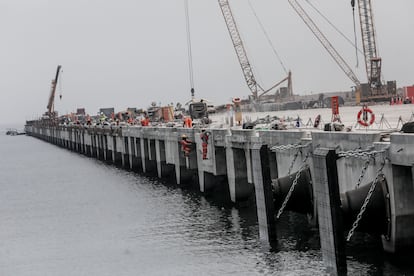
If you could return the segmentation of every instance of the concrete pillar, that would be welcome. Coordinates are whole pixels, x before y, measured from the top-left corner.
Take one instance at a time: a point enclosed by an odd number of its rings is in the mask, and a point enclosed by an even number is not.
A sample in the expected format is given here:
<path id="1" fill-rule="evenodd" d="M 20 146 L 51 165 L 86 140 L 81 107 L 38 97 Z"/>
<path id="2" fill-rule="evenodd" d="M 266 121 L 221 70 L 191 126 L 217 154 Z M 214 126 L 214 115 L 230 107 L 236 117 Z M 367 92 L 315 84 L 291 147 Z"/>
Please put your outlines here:
<path id="1" fill-rule="evenodd" d="M 85 136 L 85 146 L 86 150 L 85 151 L 87 156 L 92 156 L 92 146 L 91 135 L 90 133 L 86 133 Z"/>
<path id="2" fill-rule="evenodd" d="M 100 160 L 105 160 L 106 150 L 105 140 L 105 136 L 106 136 L 104 132 L 102 132 L 102 134 L 101 132 L 99 136 L 100 144 Z"/>
<path id="3" fill-rule="evenodd" d="M 130 168 L 130 162 L 129 153 L 130 149 L 129 141 L 128 137 L 120 137 L 120 140 L 122 140 L 122 149 L 121 147 L 122 153 L 122 166 L 125 168 Z"/>
<path id="4" fill-rule="evenodd" d="M 252 164 L 254 185 L 255 189 L 257 212 L 259 227 L 259 233 L 260 239 L 268 243 L 269 245 L 274 246 L 277 242 L 275 214 L 273 199 L 271 174 L 268 149 L 265 145 L 262 146 L 260 142 L 252 146 Z"/>
<path id="5" fill-rule="evenodd" d="M 135 148 L 136 144 L 135 141 L 135 137 L 130 137 L 126 138 L 129 139 L 129 146 L 128 150 L 129 162 L 129 169 L 133 170 L 134 165 L 133 167 L 135 152 Z"/>
<path id="6" fill-rule="evenodd" d="M 122 166 L 124 165 L 123 148 L 124 147 L 123 144 L 122 137 L 118 136 L 113 136 L 114 144 L 114 164 L 118 166 Z"/>
<path id="7" fill-rule="evenodd" d="M 337 167 L 336 163 L 337 155 L 334 150 L 330 150 L 325 148 L 318 148 L 314 150 L 314 163 L 315 179 L 314 183 L 315 187 L 315 194 L 317 205 L 319 226 L 321 249 L 324 262 L 327 268 L 327 272 L 333 275 L 346 275 L 347 270 L 346 263 L 345 243 L 343 223 L 339 190 Z"/>
<path id="8" fill-rule="evenodd" d="M 277 179 L 279 177 L 278 172 L 278 165 L 276 161 L 276 153 L 271 151 L 269 151 L 268 154 L 269 154 L 268 159 L 269 157 L 269 165 L 271 177 L 271 179 Z"/>
<path id="9" fill-rule="evenodd" d="M 147 169 L 146 171 L 146 155 L 145 157 L 147 150 L 146 152 L 145 143 L 145 139 L 141 137 L 140 140 L 141 157 L 141 161 L 143 173 L 146 173 Z"/>
<path id="10" fill-rule="evenodd" d="M 107 137 L 107 145 L 108 149 L 107 158 L 107 162 L 114 164 L 115 160 L 115 153 L 114 142 L 114 138 L 113 136 L 108 134 Z"/>
<path id="11" fill-rule="evenodd" d="M 137 138 L 133 137 L 135 146 L 135 152 L 134 156 L 133 169 L 137 171 L 142 171 L 142 160 L 141 155 L 142 157 L 141 150 L 141 138 Z"/>
<path id="12" fill-rule="evenodd" d="M 160 144 L 160 140 L 156 139 L 155 142 L 155 150 L 156 164 L 158 177 L 160 178 L 162 177 L 161 160 Z"/>
<path id="13" fill-rule="evenodd" d="M 235 203 L 235 202 L 247 200 L 254 190 L 254 186 L 250 183 L 254 182 L 252 180 L 249 184 L 249 175 L 248 170 L 252 168 L 247 164 L 251 162 L 251 160 L 246 160 L 246 156 L 250 157 L 250 153 L 246 154 L 246 150 L 250 151 L 251 149 L 233 148 L 230 144 L 226 146 L 226 154 L 227 172 L 229 187 L 231 201 Z"/>

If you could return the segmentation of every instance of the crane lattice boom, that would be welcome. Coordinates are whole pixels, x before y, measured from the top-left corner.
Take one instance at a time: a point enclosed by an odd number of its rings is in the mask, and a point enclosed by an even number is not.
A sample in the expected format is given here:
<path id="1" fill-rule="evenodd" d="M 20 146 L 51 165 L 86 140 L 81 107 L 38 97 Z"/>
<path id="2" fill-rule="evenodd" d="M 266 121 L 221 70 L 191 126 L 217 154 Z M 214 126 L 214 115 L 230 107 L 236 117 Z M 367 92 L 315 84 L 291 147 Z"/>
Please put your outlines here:
<path id="1" fill-rule="evenodd" d="M 350 67 L 332 45 L 321 31 L 310 17 L 296 0 L 288 0 L 289 3 L 313 33 L 335 61 L 349 78 L 354 82 L 356 86 L 360 86 L 360 82 Z"/>
<path id="2" fill-rule="evenodd" d="M 258 99 L 258 86 L 253 74 L 253 72 L 250 64 L 242 41 L 234 18 L 229 4 L 228 0 L 218 0 L 222 13 L 226 23 L 227 28 L 231 37 L 239 62 L 240 63 L 245 80 L 249 88 L 253 95 L 254 99 Z"/>
<path id="3" fill-rule="evenodd" d="M 360 19 L 360 23 L 362 38 L 366 70 L 369 84 L 373 87 L 377 88 L 381 86 L 381 58 L 378 57 L 377 52 L 375 32 L 373 18 L 371 0 L 358 0 L 358 6 Z"/>
<path id="4" fill-rule="evenodd" d="M 58 65 L 55 77 L 54 81 L 53 79 L 51 85 L 51 90 L 50 95 L 48 101 L 47 110 L 48 108 L 48 114 L 50 117 L 51 119 L 54 115 L 54 101 L 56 88 L 60 71 L 61 67 L 61 65 Z"/>

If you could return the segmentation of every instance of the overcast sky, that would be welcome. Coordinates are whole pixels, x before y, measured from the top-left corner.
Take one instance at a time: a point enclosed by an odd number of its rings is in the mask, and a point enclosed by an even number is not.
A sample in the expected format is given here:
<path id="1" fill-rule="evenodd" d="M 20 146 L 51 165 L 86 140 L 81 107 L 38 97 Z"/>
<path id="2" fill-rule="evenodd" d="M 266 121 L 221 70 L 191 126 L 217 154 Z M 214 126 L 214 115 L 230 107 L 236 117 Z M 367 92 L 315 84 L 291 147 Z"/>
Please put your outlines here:
<path id="1" fill-rule="evenodd" d="M 34 118 L 45 112 L 50 90 L 50 82 L 54 77 L 57 65 L 61 64 L 63 68 L 62 78 L 57 90 L 56 109 L 61 114 L 83 107 L 91 114 L 95 114 L 100 107 L 115 107 L 117 111 L 132 107 L 147 108 L 152 101 L 163 104 L 187 101 L 190 97 L 185 20 L 184 0 L 117 0 L 0 0 L 0 86 L 1 96 L 0 123 L 21 123 L 25 120 Z M 302 94 L 349 90 L 353 84 L 331 58 L 285 0 L 250 0 L 286 67 L 292 71 L 294 94 Z M 217 0 L 189 0 L 195 86 L 196 96 L 208 99 L 217 104 L 227 103 L 232 96 L 246 98 L 250 93 L 245 82 L 221 13 Z M 414 39 L 413 0 L 400 0 L 394 1 L 374 0 L 374 10 L 379 53 L 383 60 L 383 72 L 386 80 L 397 80 L 397 86 L 414 85 Z M 247 0 L 229 0 L 258 82 L 264 87 L 268 87 L 285 77 L 285 73 L 262 32 Z M 353 39 L 352 13 L 349 0 L 309 0 L 349 37 Z M 314 16 L 315 21 L 364 83 L 366 79 L 362 56 L 359 57 L 360 67 L 355 69 L 357 62 L 354 49 L 325 22 Z M 310 13 L 314 14 L 304 0 L 299 0 Z M 357 35 L 361 49 L 359 28 Z M 58 96 L 62 90 L 62 101 Z"/>

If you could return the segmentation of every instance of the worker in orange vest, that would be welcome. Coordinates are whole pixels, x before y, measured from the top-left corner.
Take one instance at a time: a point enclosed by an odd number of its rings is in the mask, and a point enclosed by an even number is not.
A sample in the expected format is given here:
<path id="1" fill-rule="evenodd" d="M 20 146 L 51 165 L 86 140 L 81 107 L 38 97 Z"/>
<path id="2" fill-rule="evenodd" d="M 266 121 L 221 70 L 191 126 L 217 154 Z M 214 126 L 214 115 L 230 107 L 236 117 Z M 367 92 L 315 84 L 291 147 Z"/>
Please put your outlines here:
<path id="1" fill-rule="evenodd" d="M 149 126 L 149 120 L 148 116 L 145 116 L 141 121 L 141 125 L 144 126 Z"/>
<path id="2" fill-rule="evenodd" d="M 180 142 L 182 151 L 183 152 L 185 157 L 188 157 L 190 155 L 191 149 L 192 141 L 188 139 L 187 135 L 184 134 L 180 137 L 182 138 Z"/>
<path id="3" fill-rule="evenodd" d="M 209 159 L 207 157 L 208 139 L 209 141 L 210 132 L 206 131 L 203 129 L 200 135 L 200 137 L 202 141 L 202 156 L 203 160 Z"/>
<path id="4" fill-rule="evenodd" d="M 188 128 L 192 128 L 192 121 L 191 117 L 188 116 L 184 118 L 184 127 Z"/>

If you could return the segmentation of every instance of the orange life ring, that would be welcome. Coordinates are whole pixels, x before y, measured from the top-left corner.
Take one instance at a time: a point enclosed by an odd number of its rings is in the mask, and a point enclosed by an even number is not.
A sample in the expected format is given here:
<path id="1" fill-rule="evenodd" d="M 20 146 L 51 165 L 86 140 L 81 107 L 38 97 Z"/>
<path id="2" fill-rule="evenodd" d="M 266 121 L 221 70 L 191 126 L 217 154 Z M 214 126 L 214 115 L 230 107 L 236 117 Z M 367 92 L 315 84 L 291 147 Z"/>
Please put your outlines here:
<path id="1" fill-rule="evenodd" d="M 375 120 L 375 115 L 372 110 L 367 107 L 363 107 L 358 113 L 357 115 L 358 123 L 363 126 L 367 127 L 373 124 Z M 362 118 L 364 113 L 368 114 L 369 112 L 370 116 L 370 120 L 369 121 L 366 119 Z"/>
<path id="2" fill-rule="evenodd" d="M 239 104 L 241 101 L 241 99 L 239 98 L 235 98 L 232 100 L 234 104 Z"/>

